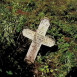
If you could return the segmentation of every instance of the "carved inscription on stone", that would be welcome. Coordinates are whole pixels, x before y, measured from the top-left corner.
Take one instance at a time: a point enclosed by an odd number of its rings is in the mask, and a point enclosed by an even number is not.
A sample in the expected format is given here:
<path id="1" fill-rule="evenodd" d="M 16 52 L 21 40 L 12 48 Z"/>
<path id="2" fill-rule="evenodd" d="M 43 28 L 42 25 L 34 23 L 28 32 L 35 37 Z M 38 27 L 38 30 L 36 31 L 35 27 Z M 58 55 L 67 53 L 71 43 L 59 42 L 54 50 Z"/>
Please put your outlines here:
<path id="1" fill-rule="evenodd" d="M 37 32 L 32 31 L 28 29 L 25 29 L 22 31 L 23 35 L 24 36 L 32 40 L 32 42 L 26 56 L 24 60 L 28 61 L 28 63 L 34 63 L 35 59 L 40 48 L 42 44 L 50 47 L 54 45 L 55 45 L 55 41 L 51 38 L 50 38 L 47 36 L 45 36 L 49 26 L 50 26 L 49 19 L 47 18 L 43 18 L 45 19 L 42 19 L 38 28 L 36 31 Z"/>

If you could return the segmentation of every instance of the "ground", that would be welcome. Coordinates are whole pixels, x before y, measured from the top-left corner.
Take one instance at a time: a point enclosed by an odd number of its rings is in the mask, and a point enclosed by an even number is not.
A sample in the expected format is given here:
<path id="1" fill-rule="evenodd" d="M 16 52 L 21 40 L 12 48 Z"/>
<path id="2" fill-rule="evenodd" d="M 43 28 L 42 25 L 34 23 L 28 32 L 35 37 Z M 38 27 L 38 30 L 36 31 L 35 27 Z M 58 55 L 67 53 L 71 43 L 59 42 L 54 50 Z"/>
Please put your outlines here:
<path id="1" fill-rule="evenodd" d="M 71 77 L 69 76 L 75 77 L 73 76 L 77 71 L 76 72 L 77 67 L 77 1 L 75 0 L 51 0 L 37 0 L 39 1 L 33 0 L 26 0 L 22 1 L 18 0 L 11 0 L 13 1 L 7 0 L 0 0 L 0 76 L 3 77 L 30 77 L 36 75 L 36 77 Z M 26 54 L 31 43 L 31 40 L 30 40 L 26 38 L 22 35 L 22 31 L 25 27 L 34 31 L 37 29 L 41 19 L 45 17 L 48 17 L 50 20 L 50 24 L 51 24 L 47 32 L 47 35 L 50 37 L 54 38 L 56 42 L 56 45 L 50 48 L 45 46 L 41 46 L 41 47 L 38 54 L 34 64 L 30 65 L 28 65 L 25 61 L 24 63 L 24 58 Z"/>

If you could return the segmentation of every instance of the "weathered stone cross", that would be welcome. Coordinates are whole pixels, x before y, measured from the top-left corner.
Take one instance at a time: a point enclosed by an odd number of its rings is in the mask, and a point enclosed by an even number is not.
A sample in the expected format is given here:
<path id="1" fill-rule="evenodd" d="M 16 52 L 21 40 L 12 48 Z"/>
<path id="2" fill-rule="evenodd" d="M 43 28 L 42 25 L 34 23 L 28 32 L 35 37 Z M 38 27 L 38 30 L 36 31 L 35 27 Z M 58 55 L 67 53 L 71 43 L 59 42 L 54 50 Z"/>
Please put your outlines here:
<path id="1" fill-rule="evenodd" d="M 45 36 L 46 32 L 47 31 L 49 26 L 50 26 L 49 19 L 45 17 L 46 18 L 42 19 L 38 28 L 36 31 L 37 32 L 32 31 L 28 29 L 25 29 L 22 31 L 23 35 L 24 36 L 32 40 L 32 42 L 29 49 L 27 54 L 24 60 L 28 61 L 28 63 L 34 63 L 35 59 L 40 48 L 42 44 L 50 47 L 54 45 L 55 43 L 55 41 L 51 38 L 50 38 L 47 36 Z"/>

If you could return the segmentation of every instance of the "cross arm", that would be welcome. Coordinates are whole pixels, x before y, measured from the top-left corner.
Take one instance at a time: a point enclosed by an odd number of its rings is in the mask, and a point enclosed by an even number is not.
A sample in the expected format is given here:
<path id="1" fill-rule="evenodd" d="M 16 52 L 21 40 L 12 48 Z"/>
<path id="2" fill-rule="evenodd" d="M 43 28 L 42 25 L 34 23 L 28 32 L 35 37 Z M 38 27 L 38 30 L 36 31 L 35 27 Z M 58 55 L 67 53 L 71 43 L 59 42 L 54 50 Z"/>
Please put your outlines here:
<path id="1" fill-rule="evenodd" d="M 49 26 L 50 26 L 49 19 L 45 17 L 46 18 L 42 19 L 37 30 L 37 34 L 38 33 L 41 35 L 45 36 L 45 35 L 47 31 Z"/>
<path id="2" fill-rule="evenodd" d="M 31 29 L 23 29 L 22 33 L 24 34 L 22 35 L 32 40 L 34 39 L 35 32 L 30 30 Z"/>
<path id="3" fill-rule="evenodd" d="M 50 47 L 55 45 L 55 40 L 51 38 L 50 39 L 47 35 L 44 39 L 42 44 Z"/>

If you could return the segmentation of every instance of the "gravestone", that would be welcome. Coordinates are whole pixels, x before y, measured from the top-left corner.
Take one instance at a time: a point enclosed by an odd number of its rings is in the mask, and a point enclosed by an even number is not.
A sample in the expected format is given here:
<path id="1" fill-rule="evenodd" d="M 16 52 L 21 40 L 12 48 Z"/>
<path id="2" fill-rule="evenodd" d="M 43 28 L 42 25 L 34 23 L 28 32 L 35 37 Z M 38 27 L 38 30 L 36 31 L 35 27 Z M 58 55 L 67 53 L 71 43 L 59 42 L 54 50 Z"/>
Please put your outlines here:
<path id="1" fill-rule="evenodd" d="M 41 45 L 45 45 L 49 47 L 51 47 L 55 45 L 55 43 L 54 39 L 50 38 L 47 36 L 45 36 L 49 26 L 50 26 L 49 19 L 45 17 L 46 18 L 42 19 L 38 28 L 35 33 L 34 31 L 33 31 L 29 29 L 23 29 L 22 33 L 24 34 L 22 35 L 32 40 L 32 42 L 26 56 L 24 60 L 28 62 L 29 63 L 34 63 L 36 57 L 39 50 L 41 46 Z"/>

